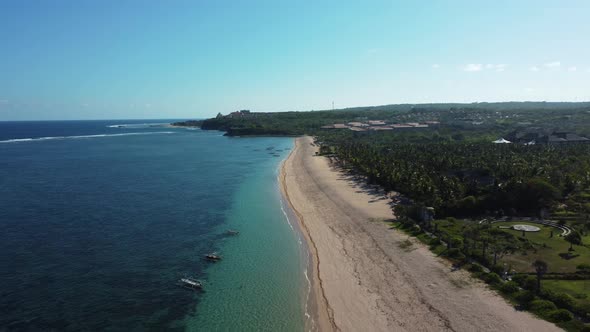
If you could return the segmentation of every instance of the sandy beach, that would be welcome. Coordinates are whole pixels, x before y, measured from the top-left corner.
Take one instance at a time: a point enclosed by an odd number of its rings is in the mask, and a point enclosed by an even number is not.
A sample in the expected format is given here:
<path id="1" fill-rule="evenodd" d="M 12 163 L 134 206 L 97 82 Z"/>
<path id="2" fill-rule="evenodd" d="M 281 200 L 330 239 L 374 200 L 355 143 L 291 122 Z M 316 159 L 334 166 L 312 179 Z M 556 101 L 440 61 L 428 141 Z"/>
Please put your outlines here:
<path id="1" fill-rule="evenodd" d="M 397 231 L 391 229 L 382 221 L 393 218 L 389 199 L 377 190 L 367 186 L 332 167 L 327 158 L 315 155 L 317 148 L 310 137 L 296 138 L 295 147 L 283 165 L 281 173 L 281 184 L 286 198 L 297 215 L 314 260 L 313 286 L 317 313 L 315 330 L 323 331 L 561 331 L 555 325 L 536 318 L 529 313 L 517 311 L 503 299 L 464 271 L 452 271 L 449 263 L 433 255 L 425 246 Z"/>

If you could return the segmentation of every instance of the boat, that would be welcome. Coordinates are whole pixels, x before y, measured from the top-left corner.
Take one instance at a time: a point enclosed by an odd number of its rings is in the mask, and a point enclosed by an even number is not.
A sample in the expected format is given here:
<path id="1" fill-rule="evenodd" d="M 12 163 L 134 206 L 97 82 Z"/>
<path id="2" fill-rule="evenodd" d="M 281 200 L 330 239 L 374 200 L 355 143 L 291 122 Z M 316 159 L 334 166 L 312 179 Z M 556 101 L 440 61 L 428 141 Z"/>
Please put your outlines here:
<path id="1" fill-rule="evenodd" d="M 205 259 L 214 262 L 219 261 L 223 258 L 216 253 L 205 254 Z"/>
<path id="2" fill-rule="evenodd" d="M 226 232 L 227 235 L 239 235 L 239 231 L 231 229 L 228 229 Z"/>
<path id="3" fill-rule="evenodd" d="M 179 283 L 182 287 L 195 290 L 202 289 L 202 283 L 198 280 L 190 278 L 181 278 L 179 281 Z"/>

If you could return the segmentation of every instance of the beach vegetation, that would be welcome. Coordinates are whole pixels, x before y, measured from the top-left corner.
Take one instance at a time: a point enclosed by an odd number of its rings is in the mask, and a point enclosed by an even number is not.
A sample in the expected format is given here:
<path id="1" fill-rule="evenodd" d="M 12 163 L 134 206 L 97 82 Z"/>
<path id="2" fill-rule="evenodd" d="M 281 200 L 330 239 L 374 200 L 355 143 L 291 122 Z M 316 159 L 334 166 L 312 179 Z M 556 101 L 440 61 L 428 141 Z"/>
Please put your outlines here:
<path id="1" fill-rule="evenodd" d="M 590 309 L 590 240 L 590 140 L 584 139 L 590 136 L 590 103 L 476 103 L 466 104 L 389 105 L 328 111 L 270 113 L 236 112 L 211 119 L 176 124 L 224 131 L 231 136 L 266 135 L 313 135 L 320 155 L 328 156 L 333 165 L 351 173 L 361 185 L 378 186 L 387 192 L 396 193 L 393 209 L 398 221 L 388 224 L 413 236 L 430 247 L 435 254 L 446 257 L 458 267 L 463 266 L 522 308 L 528 309 L 568 330 L 582 330 Z M 379 120 L 392 128 L 370 128 L 369 120 Z M 538 231 L 532 232 L 514 228 L 518 225 L 538 227 Z M 399 244 L 402 249 L 409 249 L 413 243 L 409 239 Z M 430 125 L 415 126 L 408 123 L 422 123 Z"/>
<path id="2" fill-rule="evenodd" d="M 519 285 L 515 282 L 513 281 L 509 281 L 501 285 L 500 289 L 503 293 L 510 294 L 516 293 L 519 289 Z"/>

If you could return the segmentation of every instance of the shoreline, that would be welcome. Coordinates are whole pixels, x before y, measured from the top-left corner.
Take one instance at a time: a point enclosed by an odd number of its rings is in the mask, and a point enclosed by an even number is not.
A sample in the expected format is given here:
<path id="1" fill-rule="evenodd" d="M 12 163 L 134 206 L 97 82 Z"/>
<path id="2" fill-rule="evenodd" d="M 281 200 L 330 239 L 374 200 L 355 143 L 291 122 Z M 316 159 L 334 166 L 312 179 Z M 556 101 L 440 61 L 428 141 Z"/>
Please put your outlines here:
<path id="1" fill-rule="evenodd" d="M 393 218 L 389 199 L 376 187 L 366 185 L 362 180 L 336 170 L 325 157 L 315 156 L 317 149 L 310 137 L 296 138 L 294 147 L 281 167 L 281 188 L 296 216 L 314 260 L 314 291 L 322 296 L 316 297 L 319 331 L 352 330 L 391 331 L 465 331 L 476 330 L 561 331 L 554 324 L 537 318 L 528 313 L 519 311 L 481 282 L 472 278 L 468 272 L 460 270 L 452 272 L 450 263 L 437 257 L 418 241 L 388 227 L 384 221 Z"/>
<path id="2" fill-rule="evenodd" d="M 279 174 L 279 185 L 283 200 L 287 203 L 296 220 L 296 226 L 303 239 L 303 244 L 307 249 L 309 260 L 307 263 L 309 269 L 305 275 L 307 280 L 310 282 L 309 296 L 306 300 L 305 307 L 310 309 L 308 313 L 307 309 L 304 313 L 310 315 L 309 319 L 306 319 L 306 331 L 336 331 L 338 329 L 333 318 L 333 311 L 330 307 L 327 301 L 319 274 L 319 259 L 316 246 L 311 237 L 308 229 L 303 221 L 303 217 L 294 207 L 289 195 L 286 177 L 286 166 L 293 156 L 299 144 L 295 138 L 293 141 L 293 147 L 287 157 L 281 164 Z"/>

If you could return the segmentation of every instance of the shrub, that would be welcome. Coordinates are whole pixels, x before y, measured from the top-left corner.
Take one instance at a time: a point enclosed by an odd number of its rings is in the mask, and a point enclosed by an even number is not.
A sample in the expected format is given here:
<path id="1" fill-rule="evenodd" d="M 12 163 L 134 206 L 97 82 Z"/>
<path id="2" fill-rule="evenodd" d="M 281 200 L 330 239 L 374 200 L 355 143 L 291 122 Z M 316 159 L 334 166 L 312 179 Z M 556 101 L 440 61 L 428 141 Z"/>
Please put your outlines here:
<path id="1" fill-rule="evenodd" d="M 547 300 L 534 300 L 529 303 L 529 309 L 535 313 L 545 316 L 546 315 L 550 312 L 557 310 L 557 309 L 556 305 L 552 302 Z"/>
<path id="2" fill-rule="evenodd" d="M 459 221 L 455 218 L 453 217 L 449 217 L 445 220 L 451 224 L 455 224 Z"/>
<path id="3" fill-rule="evenodd" d="M 521 286 L 525 289 L 533 291 L 535 291 L 537 287 L 537 281 L 536 277 L 532 276 L 527 276 L 524 280 Z"/>
<path id="4" fill-rule="evenodd" d="M 450 239 L 450 244 L 452 248 L 461 248 L 463 245 L 463 241 L 461 237 L 459 237 L 455 236 Z"/>
<path id="5" fill-rule="evenodd" d="M 479 265 L 477 264 L 473 264 L 469 267 L 469 271 L 472 272 L 476 273 L 483 272 L 483 268 Z"/>
<path id="6" fill-rule="evenodd" d="M 586 325 L 579 331 L 584 332 L 590 332 L 590 325 Z"/>
<path id="7" fill-rule="evenodd" d="M 519 286 L 516 282 L 512 281 L 509 281 L 502 285 L 500 289 L 503 293 L 510 294 L 517 293 L 515 292 L 519 291 Z"/>
<path id="8" fill-rule="evenodd" d="M 578 315 L 584 318 L 585 319 L 589 319 L 590 317 L 590 303 L 586 302 L 578 302 L 573 305 L 571 310 Z"/>
<path id="9" fill-rule="evenodd" d="M 528 276 L 524 274 L 519 274 L 512 277 L 512 280 L 517 283 L 522 287 L 524 285 L 524 281 Z"/>
<path id="10" fill-rule="evenodd" d="M 482 275 L 482 278 L 486 283 L 491 284 L 498 284 L 502 282 L 502 280 L 499 275 L 493 272 Z"/>
<path id="11" fill-rule="evenodd" d="M 574 318 L 573 314 L 569 311 L 565 309 L 558 309 L 548 313 L 548 316 L 550 320 L 557 323 L 562 322 L 567 322 L 573 319 Z"/>
<path id="12" fill-rule="evenodd" d="M 464 261 L 465 259 L 465 254 L 464 256 L 460 249 L 456 248 L 452 248 L 447 251 L 447 256 L 459 261 Z"/>
<path id="13" fill-rule="evenodd" d="M 445 255 L 449 257 L 454 258 L 461 254 L 460 250 L 457 248 L 452 248 L 448 250 L 447 250 L 445 254 Z"/>
<path id="14" fill-rule="evenodd" d="M 519 303 L 524 307 L 527 308 L 529 307 L 529 303 L 535 299 L 535 293 L 531 291 L 525 290 L 521 290 L 523 291 L 518 291 L 515 296 L 515 300 Z"/>
<path id="15" fill-rule="evenodd" d="M 564 293 L 556 293 L 548 292 L 546 296 L 548 298 L 552 301 L 560 308 L 569 309 L 567 310 L 571 309 L 575 302 L 574 298 L 568 294 Z"/>
<path id="16" fill-rule="evenodd" d="M 504 266 L 499 264 L 497 264 L 491 267 L 491 271 L 497 273 L 499 275 L 503 274 L 504 270 Z"/>

